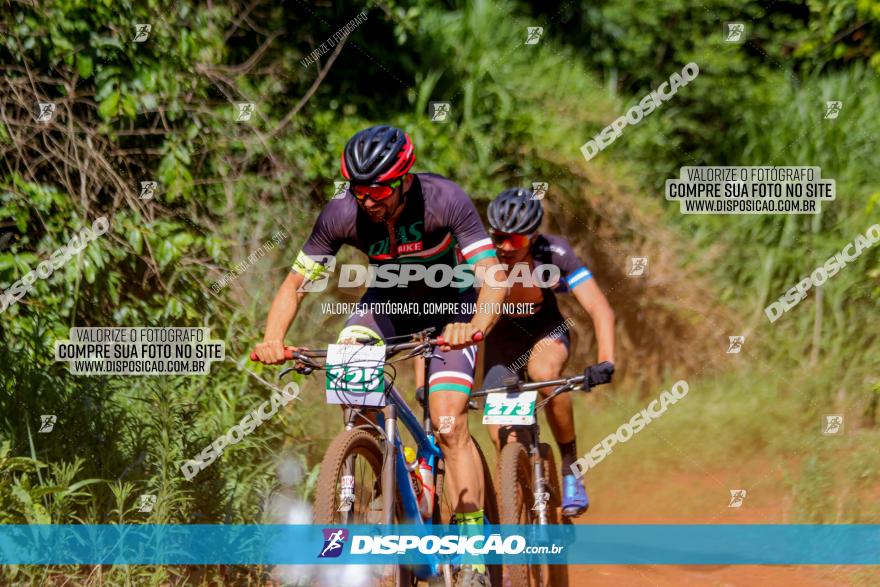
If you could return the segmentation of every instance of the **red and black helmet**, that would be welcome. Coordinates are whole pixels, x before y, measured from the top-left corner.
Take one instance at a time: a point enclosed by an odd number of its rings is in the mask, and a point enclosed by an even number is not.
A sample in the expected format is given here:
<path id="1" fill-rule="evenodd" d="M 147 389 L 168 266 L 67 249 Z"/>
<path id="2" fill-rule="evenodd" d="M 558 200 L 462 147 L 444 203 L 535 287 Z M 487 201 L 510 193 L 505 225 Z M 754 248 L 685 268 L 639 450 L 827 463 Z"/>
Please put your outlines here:
<path id="1" fill-rule="evenodd" d="M 389 182 L 407 173 L 415 161 L 414 147 L 408 135 L 401 129 L 386 125 L 380 125 L 367 128 L 354 135 L 347 143 L 342 154 L 341 167 L 342 174 L 346 179 L 356 183 L 369 184 Z"/>

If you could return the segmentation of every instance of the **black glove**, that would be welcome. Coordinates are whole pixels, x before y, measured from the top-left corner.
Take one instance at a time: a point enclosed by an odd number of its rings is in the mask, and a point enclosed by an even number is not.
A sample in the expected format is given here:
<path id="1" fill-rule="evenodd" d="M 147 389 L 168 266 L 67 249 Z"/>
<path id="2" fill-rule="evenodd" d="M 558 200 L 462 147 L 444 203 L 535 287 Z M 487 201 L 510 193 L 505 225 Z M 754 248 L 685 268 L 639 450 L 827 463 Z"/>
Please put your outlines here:
<path id="1" fill-rule="evenodd" d="M 606 361 L 599 364 L 588 367 L 584 373 L 585 381 L 590 388 L 611 382 L 614 371 L 614 365 L 610 362 Z"/>

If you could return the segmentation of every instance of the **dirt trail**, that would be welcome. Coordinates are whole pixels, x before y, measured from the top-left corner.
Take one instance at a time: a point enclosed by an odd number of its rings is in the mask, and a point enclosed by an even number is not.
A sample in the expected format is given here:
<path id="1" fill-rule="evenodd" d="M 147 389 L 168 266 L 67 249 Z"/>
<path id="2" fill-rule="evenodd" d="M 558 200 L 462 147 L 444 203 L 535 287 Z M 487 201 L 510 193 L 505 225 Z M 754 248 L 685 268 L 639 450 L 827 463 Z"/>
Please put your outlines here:
<path id="1" fill-rule="evenodd" d="M 789 515 L 790 501 L 781 487 L 771 482 L 766 489 L 773 489 L 745 507 L 736 509 L 718 505 L 717 492 L 708 489 L 705 475 L 675 473 L 653 478 L 647 483 L 636 481 L 600 484 L 590 488 L 592 505 L 589 512 L 575 522 L 579 524 L 745 524 L 790 523 Z M 811 565 L 789 566 L 733 565 L 572 565 L 569 574 L 571 586 L 621 587 L 712 586 L 793 586 L 820 587 L 846 585 L 880 585 L 880 569 L 851 566 L 827 566 Z M 720 479 L 730 478 L 730 472 L 720 472 L 711 476 Z"/>
<path id="2" fill-rule="evenodd" d="M 573 566 L 570 570 L 570 583 L 575 586 L 622 587 L 693 586 L 779 586 L 818 587 L 848 585 L 852 584 L 850 580 L 839 574 L 840 570 L 830 571 L 820 567 L 804 566 L 794 567 L 772 566 L 719 566 L 702 565 L 694 566 Z"/>
<path id="3" fill-rule="evenodd" d="M 571 586 L 622 587 L 659 587 L 688 585 L 699 586 L 784 586 L 827 587 L 854 584 L 852 575 L 865 570 L 854 567 L 790 566 L 735 565 L 572 565 L 569 574 Z M 732 523 L 732 520 L 720 520 L 712 517 L 666 518 L 654 517 L 648 512 L 640 516 L 634 509 L 624 515 L 602 514 L 588 515 L 577 521 L 581 524 L 687 524 Z M 764 516 L 751 516 L 740 519 L 735 523 L 766 523 Z M 880 583 L 880 570 L 876 579 Z"/>

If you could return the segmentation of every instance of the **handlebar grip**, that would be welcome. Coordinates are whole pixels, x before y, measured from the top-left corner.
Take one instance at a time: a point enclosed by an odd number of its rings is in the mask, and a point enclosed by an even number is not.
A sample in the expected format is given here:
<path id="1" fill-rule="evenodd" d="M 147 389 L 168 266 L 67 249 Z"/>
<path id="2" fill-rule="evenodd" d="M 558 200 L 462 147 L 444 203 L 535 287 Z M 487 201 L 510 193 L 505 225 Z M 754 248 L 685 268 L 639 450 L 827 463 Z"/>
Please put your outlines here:
<path id="1" fill-rule="evenodd" d="M 289 347 L 284 347 L 284 360 L 291 360 L 295 358 L 294 353 L 296 352 L 293 348 Z M 252 351 L 249 358 L 253 361 L 258 361 L 259 359 L 255 351 Z"/>
<path id="2" fill-rule="evenodd" d="M 586 385 L 584 389 L 588 391 L 593 387 L 611 382 L 615 370 L 613 363 L 605 361 L 601 363 L 587 367 L 584 372 L 584 381 Z"/>
<path id="3" fill-rule="evenodd" d="M 484 332 L 477 330 L 472 336 L 472 342 L 481 342 L 484 338 Z M 437 344 L 442 345 L 446 344 L 445 340 L 442 335 L 436 337 Z"/>

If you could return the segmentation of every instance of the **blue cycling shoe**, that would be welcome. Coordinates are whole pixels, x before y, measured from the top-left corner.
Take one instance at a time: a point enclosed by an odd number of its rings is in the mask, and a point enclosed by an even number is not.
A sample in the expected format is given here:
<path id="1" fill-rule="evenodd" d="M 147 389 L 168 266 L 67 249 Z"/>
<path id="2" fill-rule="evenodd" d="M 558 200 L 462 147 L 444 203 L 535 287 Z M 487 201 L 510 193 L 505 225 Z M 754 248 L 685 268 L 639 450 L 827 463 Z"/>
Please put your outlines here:
<path id="1" fill-rule="evenodd" d="M 563 475 L 563 482 L 562 516 L 572 518 L 577 517 L 584 513 L 589 507 L 589 500 L 586 491 L 582 482 L 573 475 Z"/>

